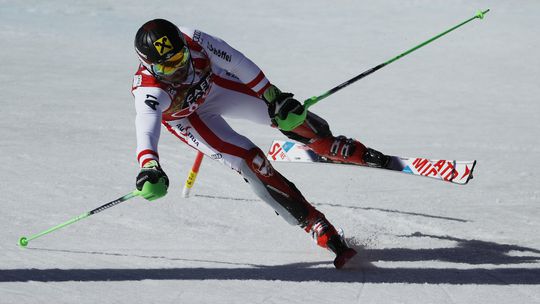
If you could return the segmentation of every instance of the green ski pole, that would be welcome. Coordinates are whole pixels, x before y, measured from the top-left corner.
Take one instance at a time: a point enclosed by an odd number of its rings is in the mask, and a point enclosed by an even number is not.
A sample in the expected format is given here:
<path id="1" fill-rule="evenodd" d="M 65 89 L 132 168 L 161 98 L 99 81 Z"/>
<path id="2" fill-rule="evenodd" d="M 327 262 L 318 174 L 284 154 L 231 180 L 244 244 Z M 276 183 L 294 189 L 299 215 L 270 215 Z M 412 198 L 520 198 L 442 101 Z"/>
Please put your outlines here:
<path id="1" fill-rule="evenodd" d="M 82 214 L 63 223 L 46 230 L 34 235 L 27 237 L 24 236 L 19 239 L 19 245 L 22 247 L 26 247 L 30 241 L 37 238 L 55 231 L 59 229 L 72 224 L 85 218 L 121 203 L 139 195 L 139 190 L 134 191 L 106 204 L 103 205 L 88 212 Z"/>
<path id="2" fill-rule="evenodd" d="M 341 84 L 318 96 L 314 96 L 304 101 L 304 111 L 300 114 L 289 113 L 286 120 L 279 119 L 279 117 L 275 118 L 281 130 L 286 131 L 291 131 L 303 123 L 306 118 L 308 108 L 312 106 L 321 100 L 331 95 L 357 81 L 373 73 L 378 70 L 403 57 L 426 45 L 475 19 L 483 19 L 485 14 L 491 10 L 488 9 L 484 11 L 478 11 L 475 16 L 441 33 L 418 45 L 385 62 L 378 65 L 350 79 Z"/>

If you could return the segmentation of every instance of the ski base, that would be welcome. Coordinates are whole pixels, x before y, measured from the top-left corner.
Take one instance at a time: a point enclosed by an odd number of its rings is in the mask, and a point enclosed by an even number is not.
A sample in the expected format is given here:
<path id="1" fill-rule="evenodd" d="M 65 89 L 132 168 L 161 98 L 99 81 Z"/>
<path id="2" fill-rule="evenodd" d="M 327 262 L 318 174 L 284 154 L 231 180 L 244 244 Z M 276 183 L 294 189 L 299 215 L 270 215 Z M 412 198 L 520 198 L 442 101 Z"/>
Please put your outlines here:
<path id="1" fill-rule="evenodd" d="M 468 161 L 463 161 L 421 158 L 390 156 L 391 158 L 387 167 L 383 169 L 414 175 L 427 177 L 455 184 L 466 185 L 473 177 L 473 172 L 476 164 L 476 160 Z M 303 144 L 288 140 L 274 140 L 267 154 L 267 158 L 272 161 L 283 162 L 325 163 L 353 165 L 360 166 L 356 164 L 336 162 L 319 155 Z"/>

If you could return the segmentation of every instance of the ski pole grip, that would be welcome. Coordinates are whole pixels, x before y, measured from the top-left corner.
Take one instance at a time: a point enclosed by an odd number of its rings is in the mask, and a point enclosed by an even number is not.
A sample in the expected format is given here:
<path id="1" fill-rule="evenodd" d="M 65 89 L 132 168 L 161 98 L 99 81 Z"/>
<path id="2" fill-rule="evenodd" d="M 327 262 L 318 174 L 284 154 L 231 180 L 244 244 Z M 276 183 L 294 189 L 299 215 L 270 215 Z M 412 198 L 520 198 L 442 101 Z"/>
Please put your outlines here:
<path id="1" fill-rule="evenodd" d="M 307 109 L 315 104 L 320 100 L 318 96 L 314 96 L 310 98 L 304 101 L 304 107 L 307 111 Z"/>

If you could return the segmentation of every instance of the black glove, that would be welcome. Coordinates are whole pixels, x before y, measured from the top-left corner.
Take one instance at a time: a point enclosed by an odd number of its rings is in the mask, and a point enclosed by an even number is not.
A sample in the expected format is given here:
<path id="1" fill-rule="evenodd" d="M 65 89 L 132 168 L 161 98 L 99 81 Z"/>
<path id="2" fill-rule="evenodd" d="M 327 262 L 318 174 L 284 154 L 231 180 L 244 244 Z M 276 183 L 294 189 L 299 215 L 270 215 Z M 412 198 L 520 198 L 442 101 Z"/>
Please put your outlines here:
<path id="1" fill-rule="evenodd" d="M 297 100 L 292 97 L 295 96 L 291 93 L 279 93 L 273 101 L 269 103 L 268 108 L 270 118 L 274 120 L 277 117 L 282 120 L 286 120 L 290 112 L 299 115 L 303 113 L 304 109 L 303 105 Z"/>
<path id="2" fill-rule="evenodd" d="M 157 161 L 153 160 L 145 164 L 138 175 L 136 181 L 136 187 L 140 192 L 139 194 L 146 199 L 151 201 L 166 195 L 169 184 L 169 180 L 167 176 L 163 170 L 162 170 Z M 145 183 L 147 185 L 145 188 Z"/>

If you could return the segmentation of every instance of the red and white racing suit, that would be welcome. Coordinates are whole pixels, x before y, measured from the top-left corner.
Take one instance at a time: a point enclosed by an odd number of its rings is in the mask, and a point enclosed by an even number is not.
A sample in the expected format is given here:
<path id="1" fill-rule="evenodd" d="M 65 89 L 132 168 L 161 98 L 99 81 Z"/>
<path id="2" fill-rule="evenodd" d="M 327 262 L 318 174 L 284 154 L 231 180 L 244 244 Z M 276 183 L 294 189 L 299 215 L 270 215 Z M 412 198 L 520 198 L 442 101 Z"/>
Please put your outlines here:
<path id="1" fill-rule="evenodd" d="M 252 61 L 220 39 L 199 31 L 180 27 L 190 50 L 193 65 L 184 84 L 173 86 L 159 81 L 141 65 L 135 75 L 132 91 L 135 98 L 137 142 L 137 155 L 140 166 L 151 160 L 159 160 L 158 151 L 158 142 L 160 134 L 160 123 L 183 142 L 240 173 L 247 181 L 259 197 L 269 204 L 290 224 L 299 225 L 309 231 L 317 220 L 325 219 L 323 215 L 309 204 L 295 186 L 274 169 L 266 158 L 264 153 L 251 141 L 231 128 L 224 118 L 242 118 L 258 124 L 272 125 L 267 105 L 260 95 L 271 85 L 261 70 Z M 298 132 L 304 137 L 311 137 L 313 131 Z"/>

